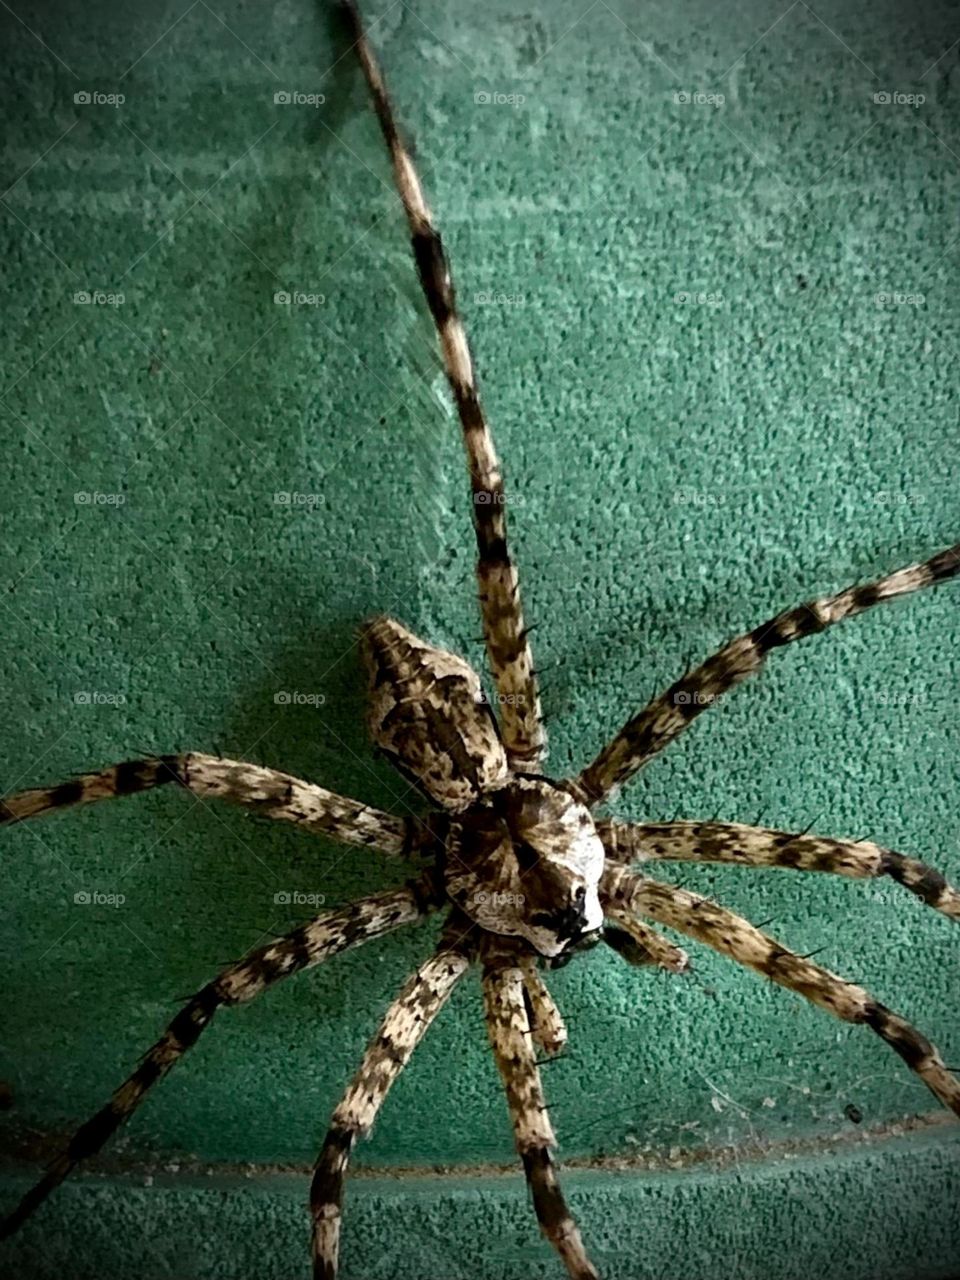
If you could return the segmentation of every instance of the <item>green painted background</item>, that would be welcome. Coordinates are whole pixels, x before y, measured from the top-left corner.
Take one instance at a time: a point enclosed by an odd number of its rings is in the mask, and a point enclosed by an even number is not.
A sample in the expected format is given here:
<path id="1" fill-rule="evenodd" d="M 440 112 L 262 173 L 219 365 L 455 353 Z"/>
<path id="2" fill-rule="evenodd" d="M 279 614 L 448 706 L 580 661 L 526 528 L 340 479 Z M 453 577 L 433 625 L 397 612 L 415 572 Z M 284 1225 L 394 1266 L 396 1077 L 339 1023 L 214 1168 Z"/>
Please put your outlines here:
<path id="1" fill-rule="evenodd" d="M 511 520 L 544 685 L 554 774 L 582 765 L 630 711 L 693 659 L 787 604 L 927 555 L 957 539 L 958 78 L 955 5 L 641 4 L 631 0 L 370 4 L 383 58 L 450 251 L 512 497 Z M 36 785 L 140 752 L 192 748 L 260 759 L 402 813 L 417 799 L 367 748 L 354 626 L 383 610 L 481 663 L 463 463 L 455 425 L 444 412 L 388 170 L 355 68 L 321 6 L 136 2 L 0 12 L 5 48 L 3 413 L 2 787 Z M 98 1106 L 177 1006 L 224 962 L 313 912 L 276 902 L 277 893 L 321 894 L 332 905 L 397 882 L 398 868 L 236 812 L 161 793 L 19 827 L 3 834 L 4 1008 L 0 1072 L 14 1087 L 6 1143 L 67 1130 Z M 616 812 L 640 819 L 710 816 L 879 839 L 959 876 L 957 590 L 895 604 L 775 658 L 764 678 L 703 719 L 619 797 Z M 571 1050 L 545 1077 L 567 1157 L 680 1154 L 853 1135 L 847 1104 L 874 1130 L 936 1107 L 884 1045 L 703 952 L 690 979 L 630 971 L 611 952 L 570 965 L 552 983 L 571 1030 Z M 576 1201 L 612 1275 L 677 1277 L 752 1276 L 945 1276 L 960 1268 L 956 1142 L 948 1125 L 918 1147 L 890 1138 L 840 1173 L 834 1156 L 649 1180 L 615 1172 L 575 1176 Z M 387 1001 L 436 934 L 432 924 L 344 957 L 221 1019 L 112 1147 L 126 1161 L 310 1164 L 335 1101 Z M 467 980 L 395 1089 L 358 1166 L 452 1166 L 450 1181 L 391 1182 L 392 1216 L 378 1220 L 375 1183 L 357 1182 L 346 1279 L 556 1276 L 517 1183 L 473 1182 L 471 1167 L 511 1160 L 510 1132 L 481 1023 L 476 981 Z M 137 1201 L 125 1180 L 81 1184 L 47 1207 L 11 1253 L 22 1273 L 161 1276 L 291 1277 L 307 1268 L 299 1198 L 261 1172 L 242 1186 L 216 1178 Z M 957 945 L 948 925 L 893 886 L 696 868 L 667 874 L 716 895 L 912 1017 L 959 1062 Z M 206 1251 L 170 1260 L 164 1244 L 200 1221 Z M 502 1228 L 513 1224 L 486 1262 L 476 1240 Z M 326 96 L 323 106 L 274 101 L 277 93 Z M 124 895 L 120 906 L 75 903 L 82 894 Z M 74 301 L 97 290 L 123 303 Z M 122 105 L 74 99 L 122 93 Z M 280 291 L 324 301 L 276 303 Z"/>

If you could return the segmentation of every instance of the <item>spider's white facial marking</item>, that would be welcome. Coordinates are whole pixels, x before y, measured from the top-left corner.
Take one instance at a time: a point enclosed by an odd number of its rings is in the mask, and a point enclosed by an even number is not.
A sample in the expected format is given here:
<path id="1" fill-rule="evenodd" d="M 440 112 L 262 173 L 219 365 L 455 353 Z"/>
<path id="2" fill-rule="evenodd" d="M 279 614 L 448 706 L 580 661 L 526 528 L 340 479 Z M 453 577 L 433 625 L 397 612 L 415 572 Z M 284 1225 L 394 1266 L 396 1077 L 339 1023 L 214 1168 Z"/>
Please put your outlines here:
<path id="1" fill-rule="evenodd" d="M 604 918 L 597 891 L 604 864 L 604 851 L 588 810 L 568 793 L 541 778 L 515 777 L 484 805 L 473 808 L 451 827 L 445 883 L 450 897 L 477 923 L 491 932 L 524 937 L 542 955 L 555 958 L 572 943 L 601 928 Z"/>
<path id="2" fill-rule="evenodd" d="M 604 850 L 587 807 L 556 786 L 540 778 L 518 777 L 497 797 L 497 806 L 505 816 L 518 864 L 526 910 L 519 930 L 543 956 L 556 956 L 571 942 L 602 927 L 603 913 L 597 892 L 604 864 Z"/>

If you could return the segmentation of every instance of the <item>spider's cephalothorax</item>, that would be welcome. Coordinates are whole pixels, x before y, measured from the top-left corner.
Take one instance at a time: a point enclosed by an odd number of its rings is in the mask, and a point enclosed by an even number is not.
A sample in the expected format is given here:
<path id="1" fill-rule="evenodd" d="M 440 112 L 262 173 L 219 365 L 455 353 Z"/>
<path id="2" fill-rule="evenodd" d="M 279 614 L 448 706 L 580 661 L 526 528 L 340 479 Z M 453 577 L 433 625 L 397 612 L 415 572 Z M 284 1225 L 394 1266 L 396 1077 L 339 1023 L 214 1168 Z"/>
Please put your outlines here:
<path id="1" fill-rule="evenodd" d="M 354 3 L 343 6 L 390 156 L 424 296 L 433 317 L 467 456 L 478 557 L 477 576 L 487 655 L 497 691 L 493 707 L 483 696 L 479 677 L 463 659 L 425 643 L 392 619 L 376 618 L 361 631 L 370 673 L 371 728 L 374 741 L 418 786 L 440 814 L 396 816 L 270 768 L 194 752 L 129 761 L 52 786 L 17 792 L 0 800 L 0 823 L 21 821 L 49 811 L 175 783 L 201 799 L 223 798 L 264 816 L 399 860 L 419 851 L 438 860 L 402 886 L 317 917 L 229 966 L 195 994 L 104 1107 L 84 1125 L 0 1227 L 0 1236 L 16 1230 L 80 1161 L 96 1153 L 208 1026 L 220 1006 L 245 1003 L 272 985 L 337 953 L 450 906 L 437 949 L 412 975 L 393 1002 L 334 1114 L 314 1172 L 310 1200 L 315 1280 L 336 1280 L 345 1171 L 355 1140 L 368 1133 L 387 1092 L 460 977 L 476 961 L 481 962 L 487 1024 L 538 1222 L 574 1280 L 598 1278 L 559 1188 L 551 1153 L 555 1145 L 534 1049 L 555 1054 L 567 1040 L 563 1021 L 538 971 L 538 954 L 553 967 L 600 937 L 631 963 L 683 972 L 687 953 L 653 926 L 672 928 L 805 998 L 845 1022 L 865 1025 L 887 1043 L 943 1104 L 960 1116 L 960 1086 L 929 1039 L 863 989 L 796 953 L 734 913 L 697 893 L 629 871 L 630 863 L 669 860 L 727 863 L 863 877 L 889 876 L 943 915 L 960 921 L 960 896 L 939 873 L 915 859 L 863 840 L 841 840 L 709 820 L 638 824 L 593 819 L 590 812 L 664 749 L 707 707 L 761 667 L 768 653 L 880 603 L 954 577 L 960 569 L 960 545 L 867 583 L 793 607 L 732 640 L 635 713 L 577 777 L 554 783 L 539 774 L 545 740 L 536 675 L 521 606 L 518 574 L 508 550 L 502 481 L 444 251 Z"/>
<path id="2" fill-rule="evenodd" d="M 459 657 L 421 641 L 393 618 L 381 617 L 369 621 L 360 633 L 370 679 L 372 741 L 433 801 L 452 814 L 444 842 L 442 862 L 446 893 L 467 917 L 489 933 L 524 937 L 540 955 L 552 958 L 603 927 L 603 914 L 598 893 L 605 853 L 588 808 L 561 785 L 537 775 L 511 771 L 491 708 L 484 696 L 478 675 Z"/>

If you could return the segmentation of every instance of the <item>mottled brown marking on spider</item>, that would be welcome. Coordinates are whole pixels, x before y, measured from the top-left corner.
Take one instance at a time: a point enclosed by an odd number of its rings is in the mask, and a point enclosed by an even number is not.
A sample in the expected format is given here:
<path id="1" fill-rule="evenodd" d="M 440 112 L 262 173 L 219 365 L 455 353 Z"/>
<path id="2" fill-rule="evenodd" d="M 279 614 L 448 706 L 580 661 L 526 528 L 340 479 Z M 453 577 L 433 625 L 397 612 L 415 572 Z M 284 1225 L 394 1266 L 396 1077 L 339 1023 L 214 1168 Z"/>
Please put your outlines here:
<path id="1" fill-rule="evenodd" d="M 866 991 L 789 950 L 739 916 L 698 895 L 630 872 L 629 864 L 663 860 L 721 862 L 866 877 L 887 875 L 947 917 L 960 920 L 960 896 L 938 872 L 905 855 L 872 844 L 716 822 L 633 824 L 593 819 L 591 811 L 684 730 L 715 698 L 759 669 L 768 653 L 880 603 L 954 577 L 960 568 L 960 545 L 874 581 L 809 601 L 734 639 L 633 716 L 577 778 L 555 781 L 541 775 L 545 736 L 516 567 L 509 553 L 500 467 L 479 398 L 474 368 L 445 253 L 355 5 L 345 5 L 347 19 L 387 146 L 410 231 L 415 266 L 436 328 L 467 456 L 478 557 L 477 575 L 486 649 L 499 697 L 491 704 L 478 676 L 462 658 L 429 644 L 392 618 L 372 618 L 360 631 L 369 677 L 370 730 L 375 745 L 415 782 L 434 809 L 422 819 L 400 818 L 269 768 L 195 752 L 129 761 L 50 787 L 17 792 L 0 800 L 0 822 L 19 822 L 53 810 L 173 784 L 204 801 L 219 798 L 340 841 L 416 863 L 407 885 L 318 917 L 225 969 L 190 1000 L 99 1113 L 87 1122 L 3 1223 L 3 1235 L 14 1231 L 79 1162 L 95 1154 L 206 1029 L 220 1007 L 247 1002 L 275 983 L 336 954 L 445 908 L 447 915 L 439 946 L 397 994 L 335 1113 L 316 1166 L 310 1196 L 314 1277 L 336 1280 L 345 1174 L 355 1141 L 369 1132 L 388 1091 L 464 971 L 480 961 L 490 1041 L 503 1082 L 517 1146 L 542 1232 L 575 1280 L 599 1276 L 559 1188 L 553 1157 L 555 1145 L 533 1047 L 552 1055 L 564 1046 L 568 1032 L 539 970 L 562 964 L 602 939 L 631 964 L 683 972 L 689 957 L 658 928 L 674 929 L 883 1039 L 944 1105 L 960 1116 L 960 1085 L 926 1037 Z"/>

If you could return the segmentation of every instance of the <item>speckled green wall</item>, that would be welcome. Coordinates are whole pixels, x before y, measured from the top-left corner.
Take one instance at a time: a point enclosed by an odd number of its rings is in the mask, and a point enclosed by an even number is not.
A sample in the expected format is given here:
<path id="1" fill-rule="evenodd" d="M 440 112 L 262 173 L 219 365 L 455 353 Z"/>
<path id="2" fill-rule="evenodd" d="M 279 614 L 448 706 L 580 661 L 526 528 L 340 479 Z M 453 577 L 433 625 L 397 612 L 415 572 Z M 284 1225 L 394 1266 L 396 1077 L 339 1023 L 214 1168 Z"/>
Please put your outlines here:
<path id="1" fill-rule="evenodd" d="M 583 763 L 632 709 L 731 634 L 798 600 L 932 553 L 957 539 L 957 31 L 954 5 L 702 3 L 380 3 L 376 38 L 450 250 L 510 488 L 512 529 L 543 677 L 555 774 Z M 457 429 L 435 398 L 432 346 L 417 310 L 404 233 L 366 98 L 321 5 L 173 4 L 64 4 L 0 14 L 7 57 L 0 241 L 5 275 L 1 411 L 5 463 L 0 681 L 6 703 L 0 786 L 11 790 L 143 752 L 196 748 L 262 760 L 401 813 L 416 807 L 415 795 L 367 749 L 354 625 L 379 610 L 480 663 L 467 500 Z M 936 1105 L 884 1045 L 699 950 L 690 979 L 632 971 L 611 954 L 592 954 L 554 978 L 572 1047 L 545 1075 L 564 1156 L 694 1158 L 718 1148 L 808 1144 L 786 1258 L 778 1249 L 778 1165 L 656 1184 L 612 1171 L 575 1182 L 585 1222 L 621 1250 L 611 1276 L 719 1276 L 793 1277 L 799 1259 L 822 1276 L 949 1275 L 960 1251 L 951 1217 L 959 1148 L 936 1130 L 923 1155 L 873 1146 L 848 1178 L 808 1143 L 893 1126 Z M 161 793 L 23 826 L 3 834 L 4 1008 L 0 1072 L 13 1086 L 7 1145 L 67 1130 L 102 1102 L 178 1004 L 228 959 L 313 912 L 277 895 L 322 895 L 331 905 L 397 882 L 398 868 L 240 813 Z M 616 812 L 638 819 L 709 815 L 881 840 L 959 875 L 957 588 L 890 606 L 776 657 L 763 679 L 699 722 L 619 797 Z M 219 1021 L 112 1148 L 127 1163 L 310 1164 L 333 1106 L 385 1004 L 436 933 L 429 925 L 341 958 Z M 958 1062 L 956 943 L 949 925 L 892 885 L 688 868 L 672 877 L 716 895 L 913 1018 Z M 510 1161 L 511 1138 L 471 979 L 466 981 L 396 1087 L 358 1165 L 459 1167 Z M 216 1177 L 216 1192 L 183 1191 L 226 1258 L 171 1262 L 157 1243 L 191 1221 L 159 1194 L 148 1213 L 123 1181 L 98 1184 L 98 1217 L 129 1226 L 93 1237 L 81 1188 L 48 1205 L 15 1253 L 21 1275 L 64 1274 L 46 1245 L 53 1232 L 101 1275 L 252 1276 L 263 1236 L 302 1229 Z M 459 1219 L 441 1181 L 410 1185 L 428 1217 L 396 1211 L 386 1238 L 358 1180 L 357 1237 L 346 1253 L 346 1280 L 401 1276 L 518 1278 L 558 1273 L 528 1214 L 487 1261 L 463 1241 L 524 1201 L 520 1183 Z M 257 1276 L 290 1276 L 307 1254 L 272 1253 Z M 871 1200 L 869 1251 L 857 1237 L 861 1195 Z M 655 1219 L 660 1260 L 641 1261 Z M 131 1247 L 131 1220 L 151 1243 Z"/>

